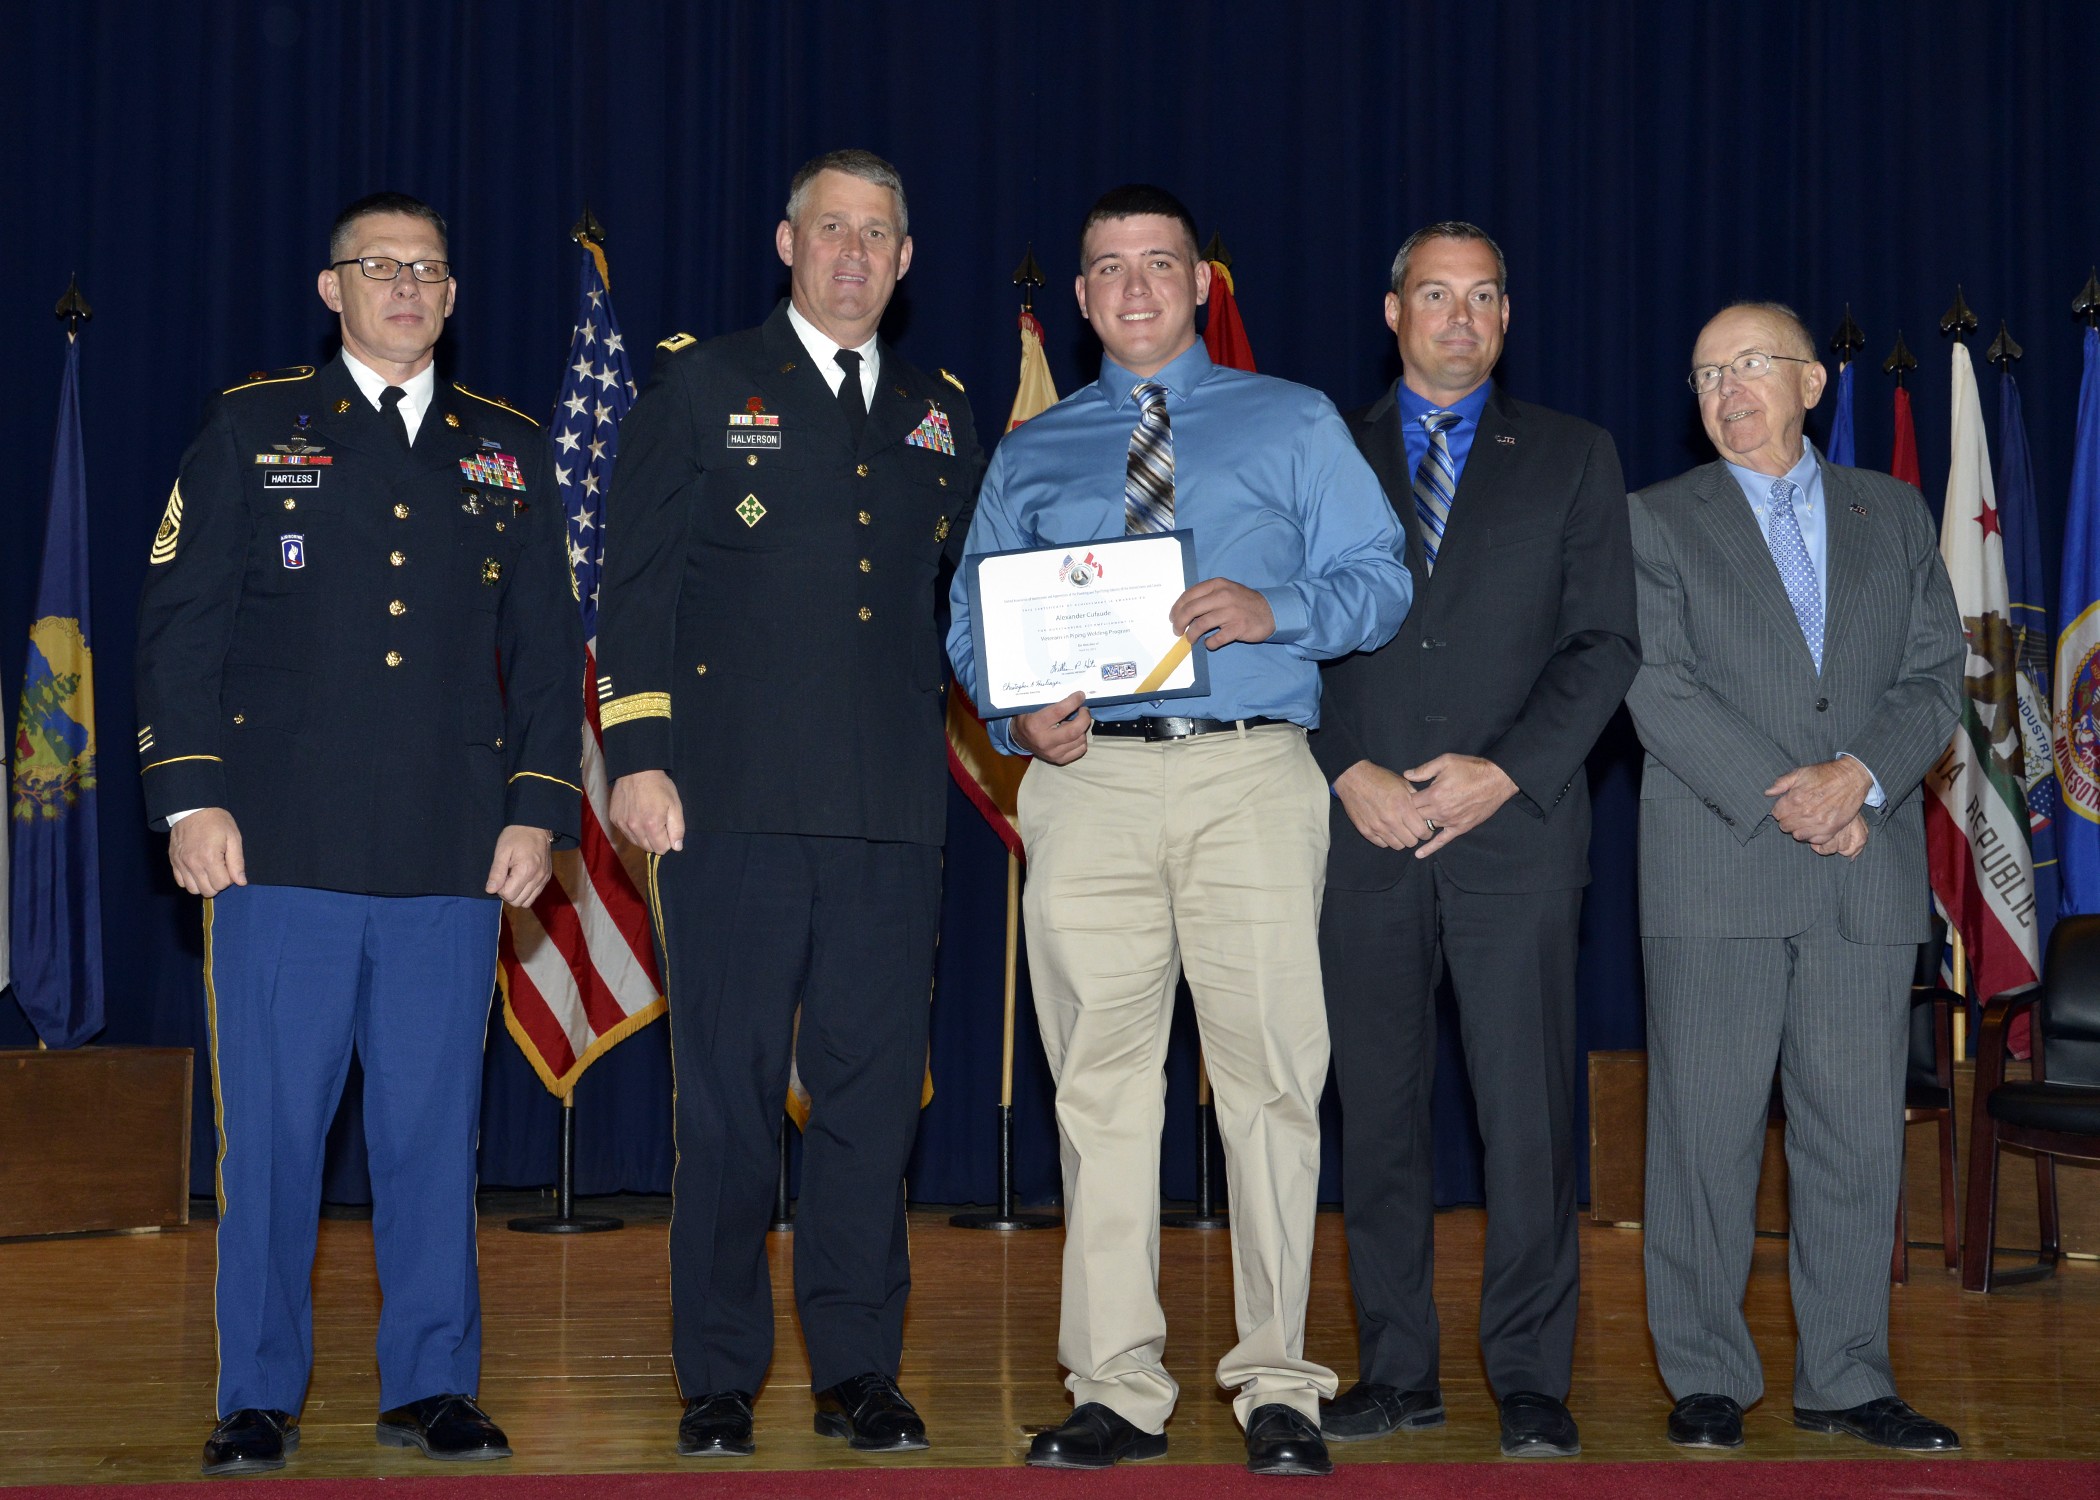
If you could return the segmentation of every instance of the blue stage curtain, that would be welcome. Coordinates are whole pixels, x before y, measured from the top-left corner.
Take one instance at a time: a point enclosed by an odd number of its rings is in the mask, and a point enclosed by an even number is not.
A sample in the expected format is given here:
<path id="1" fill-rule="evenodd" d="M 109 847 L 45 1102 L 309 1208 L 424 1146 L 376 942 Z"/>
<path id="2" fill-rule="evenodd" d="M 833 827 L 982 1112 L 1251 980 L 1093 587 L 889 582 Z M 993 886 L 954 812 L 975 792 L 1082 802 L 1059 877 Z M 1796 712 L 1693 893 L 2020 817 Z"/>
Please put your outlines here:
<path id="1" fill-rule="evenodd" d="M 2082 6 L 1944 0 L 1894 7 L 1774 3 L 1746 11 L 1659 4 L 1421 3 L 1253 11 L 1171 3 L 1132 11 L 825 0 L 794 4 L 552 0 L 402 5 L 78 0 L 12 9 L 0 62 L 0 197 L 12 216 L 0 326 L 0 444 L 19 476 L 45 471 L 61 335 L 49 311 L 74 271 L 93 306 L 81 392 L 90 473 L 110 1040 L 203 1045 L 198 905 L 174 889 L 129 771 L 133 612 L 157 518 L 206 396 L 257 369 L 329 358 L 333 326 L 312 289 L 331 215 L 355 195 L 392 187 L 425 197 L 450 217 L 460 296 L 444 367 L 537 413 L 551 405 L 568 336 L 574 252 L 565 235 L 587 202 L 605 223 L 618 310 L 640 352 L 680 329 L 704 337 L 759 321 L 785 287 L 771 241 L 792 167 L 821 149 L 862 144 L 895 160 L 909 186 L 917 257 L 884 330 L 912 360 L 966 381 L 982 427 L 1001 426 L 1017 375 L 1012 270 L 1031 243 L 1051 282 L 1037 300 L 1059 389 L 1091 377 L 1096 354 L 1068 294 L 1079 217 L 1102 188 L 1136 178 L 1170 184 L 1231 249 L 1241 309 L 1265 371 L 1317 385 L 1345 407 L 1372 400 L 1396 371 L 1379 308 L 1396 242 L 1427 220 L 1468 217 L 1497 235 L 1511 263 L 1512 334 L 1500 375 L 1515 393 L 1590 417 L 1616 434 L 1630 483 L 1651 483 L 1708 456 L 1682 376 L 1696 327 L 1724 299 L 1777 296 L 1827 335 L 1847 300 L 1869 336 L 1858 417 L 1861 462 L 1886 464 L 1889 384 L 1877 367 L 1900 326 L 1923 363 L 1913 383 L 1928 487 L 1945 475 L 1946 355 L 1933 329 L 1959 280 L 1987 327 L 2004 315 L 2020 339 L 2048 568 L 2060 530 L 2079 351 L 2067 303 L 2100 252 L 2100 204 L 2083 163 L 2100 131 Z M 998 843 L 956 797 L 934 1021 L 936 1083 L 910 1185 L 921 1202 L 992 1197 L 1004 867 Z M 1591 761 L 1598 822 L 1580 973 L 1583 1047 L 1639 1046 L 1643 1034 L 1632 864 L 1639 752 L 1622 718 Z M 664 1190 L 669 1180 L 669 1081 L 661 1026 L 611 1052 L 577 1092 L 582 1190 Z M 498 1026 L 489 1050 L 483 1181 L 539 1185 L 554 1175 L 557 1112 Z M 41 524 L 39 485 L 0 487 L 0 702 L 18 690 Z M 1024 991 L 1017 1065 L 1021 1190 L 1039 1202 L 1057 1187 L 1049 1092 Z M 1439 1094 L 1439 1194 L 1447 1202 L 1479 1195 L 1463 1078 L 1447 1029 Z M 1173 1059 L 1166 1191 L 1193 1192 L 1192 1054 L 1184 1041 Z M 195 1182 L 210 1181 L 210 1085 L 199 1067 Z M 331 1197 L 362 1197 L 361 1161 L 346 1144 L 329 1175 Z M 0 1004 L 0 1043 L 27 1036 L 14 1007 Z M 1322 1196 L 1339 1195 L 1330 1136 Z"/>

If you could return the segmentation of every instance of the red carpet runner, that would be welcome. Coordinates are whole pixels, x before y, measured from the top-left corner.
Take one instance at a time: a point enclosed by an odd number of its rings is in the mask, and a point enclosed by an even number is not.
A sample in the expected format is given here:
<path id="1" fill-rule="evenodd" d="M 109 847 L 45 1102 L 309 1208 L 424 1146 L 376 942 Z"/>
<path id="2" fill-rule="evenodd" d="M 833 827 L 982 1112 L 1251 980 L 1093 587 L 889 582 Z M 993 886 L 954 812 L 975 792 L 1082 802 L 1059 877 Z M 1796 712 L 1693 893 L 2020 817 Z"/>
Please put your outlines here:
<path id="1" fill-rule="evenodd" d="M 726 1471 L 698 1464 L 675 1473 L 554 1476 L 467 1475 L 410 1479 L 272 1480 L 265 1491 L 270 1500 L 984 1500 L 1115 1497 L 1131 1500 L 1315 1500 L 1596 1500 L 1866 1500 L 1897 1496 L 1936 1500 L 2091 1500 L 2100 1495 L 2100 1463 L 1931 1459 L 1858 1461 L 1766 1462 L 1716 1457 L 1640 1463 L 1349 1464 L 1327 1481 L 1259 1479 L 1236 1467 L 1143 1465 L 1090 1474 L 1013 1469 L 894 1468 L 763 1473 Z M 62 1496 L 72 1500 L 197 1500 L 202 1490 L 188 1483 L 0 1489 L 4 1496 Z"/>

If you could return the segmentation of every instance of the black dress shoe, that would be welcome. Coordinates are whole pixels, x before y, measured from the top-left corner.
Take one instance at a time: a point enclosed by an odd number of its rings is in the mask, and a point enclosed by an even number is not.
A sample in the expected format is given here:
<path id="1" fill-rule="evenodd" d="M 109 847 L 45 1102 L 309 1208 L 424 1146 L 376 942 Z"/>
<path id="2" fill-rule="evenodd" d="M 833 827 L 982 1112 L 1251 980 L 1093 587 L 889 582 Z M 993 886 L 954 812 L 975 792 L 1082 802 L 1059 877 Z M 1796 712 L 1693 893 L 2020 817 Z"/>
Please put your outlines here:
<path id="1" fill-rule="evenodd" d="M 815 1432 L 828 1437 L 847 1437 L 852 1449 L 878 1452 L 924 1450 L 929 1444 L 923 1422 L 911 1403 L 903 1396 L 892 1376 L 871 1373 L 855 1376 L 816 1395 Z"/>
<path id="2" fill-rule="evenodd" d="M 688 1401 L 678 1428 L 677 1453 L 681 1456 L 747 1456 L 754 1453 L 752 1396 L 739 1390 L 706 1394 Z"/>
<path id="3" fill-rule="evenodd" d="M 1884 1397 L 1842 1410 L 1793 1409 L 1795 1426 L 1812 1431 L 1856 1436 L 1876 1446 L 1904 1451 L 1925 1452 L 1957 1451 L 1962 1447 L 1959 1437 L 1951 1428 L 1927 1418 L 1896 1397 Z"/>
<path id="4" fill-rule="evenodd" d="M 1247 1467 L 1252 1473 L 1264 1475 L 1325 1475 L 1332 1472 L 1333 1465 L 1319 1428 L 1296 1409 L 1276 1402 L 1258 1407 L 1250 1414 L 1246 1429 Z"/>
<path id="5" fill-rule="evenodd" d="M 1033 1437 L 1026 1460 L 1028 1466 L 1065 1469 L 1101 1469 L 1126 1461 L 1140 1461 L 1164 1457 L 1168 1447 L 1166 1435 L 1146 1433 L 1103 1404 L 1091 1402 L 1079 1405 L 1059 1427 L 1041 1430 Z"/>
<path id="6" fill-rule="evenodd" d="M 264 1472 L 284 1468 L 286 1455 L 297 1450 L 300 1435 L 296 1418 L 287 1412 L 243 1407 L 219 1421 L 204 1446 L 201 1472 L 207 1476 Z"/>
<path id="7" fill-rule="evenodd" d="M 499 1459 L 513 1456 L 505 1434 L 485 1415 L 468 1395 L 452 1393 L 428 1397 L 380 1414 L 376 1427 L 377 1440 L 382 1446 L 418 1448 L 427 1458 L 443 1461 L 475 1461 Z"/>
<path id="8" fill-rule="evenodd" d="M 1389 1385 L 1360 1381 L 1332 1401 L 1321 1403 L 1321 1431 L 1325 1438 L 1336 1441 L 1357 1441 L 1381 1437 L 1396 1431 L 1425 1429 L 1445 1425 L 1445 1412 L 1439 1388 L 1404 1391 Z"/>
<path id="9" fill-rule="evenodd" d="M 1714 1393 L 1697 1393 L 1677 1402 L 1668 1419 L 1667 1429 L 1669 1441 L 1680 1446 L 1723 1449 L 1739 1448 L 1743 1445 L 1743 1408 L 1732 1398 Z"/>
<path id="10" fill-rule="evenodd" d="M 1500 1399 L 1500 1452 L 1508 1457 L 1567 1457 L 1579 1454 L 1580 1446 L 1577 1425 L 1563 1402 L 1540 1392 L 1516 1392 Z"/>

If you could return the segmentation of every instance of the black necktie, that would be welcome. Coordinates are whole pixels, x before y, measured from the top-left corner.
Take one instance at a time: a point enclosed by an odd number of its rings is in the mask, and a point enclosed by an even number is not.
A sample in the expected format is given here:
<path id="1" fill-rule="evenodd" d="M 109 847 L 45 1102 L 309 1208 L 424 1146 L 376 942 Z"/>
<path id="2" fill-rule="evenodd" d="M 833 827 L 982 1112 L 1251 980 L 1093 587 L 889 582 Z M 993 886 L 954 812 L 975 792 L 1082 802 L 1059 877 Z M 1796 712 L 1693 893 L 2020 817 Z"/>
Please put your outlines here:
<path id="1" fill-rule="evenodd" d="M 854 444 L 858 447 L 866 424 L 868 413 L 860 375 L 862 355 L 856 351 L 841 349 L 834 357 L 844 373 L 837 394 L 840 405 L 846 417 Z"/>
<path id="2" fill-rule="evenodd" d="M 405 450 L 412 450 L 412 444 L 404 415 L 401 410 L 401 403 L 406 394 L 404 388 L 389 385 L 380 395 L 381 415 L 386 418 Z"/>

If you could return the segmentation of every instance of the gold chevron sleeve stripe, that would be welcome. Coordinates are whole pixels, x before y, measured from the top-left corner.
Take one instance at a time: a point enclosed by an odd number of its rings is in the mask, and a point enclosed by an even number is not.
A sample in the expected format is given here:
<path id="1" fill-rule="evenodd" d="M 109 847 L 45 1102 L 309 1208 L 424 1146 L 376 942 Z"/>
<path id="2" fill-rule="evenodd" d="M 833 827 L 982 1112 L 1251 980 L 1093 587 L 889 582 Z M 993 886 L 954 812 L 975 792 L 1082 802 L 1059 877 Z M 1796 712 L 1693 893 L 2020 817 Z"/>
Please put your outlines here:
<path id="1" fill-rule="evenodd" d="M 510 783 L 514 783 L 518 780 L 528 778 L 545 780 L 565 787 L 582 795 L 582 788 L 565 780 L 540 773 L 525 771 L 521 771 L 512 775 L 509 779 Z"/>
<path id="2" fill-rule="evenodd" d="M 602 705 L 600 712 L 601 727 L 607 729 L 631 720 L 650 717 L 671 718 L 671 696 L 666 692 L 646 692 L 632 694 L 612 700 Z"/>
<path id="3" fill-rule="evenodd" d="M 178 479 L 172 490 L 149 555 L 149 566 L 163 564 L 172 560 L 175 555 L 183 510 L 183 505 Z"/>
<path id="4" fill-rule="evenodd" d="M 163 759 L 141 767 L 141 773 L 167 765 L 187 761 L 199 761 L 222 762 L 222 758 L 215 755 L 194 754 Z"/>

